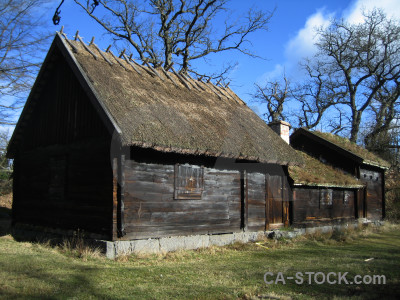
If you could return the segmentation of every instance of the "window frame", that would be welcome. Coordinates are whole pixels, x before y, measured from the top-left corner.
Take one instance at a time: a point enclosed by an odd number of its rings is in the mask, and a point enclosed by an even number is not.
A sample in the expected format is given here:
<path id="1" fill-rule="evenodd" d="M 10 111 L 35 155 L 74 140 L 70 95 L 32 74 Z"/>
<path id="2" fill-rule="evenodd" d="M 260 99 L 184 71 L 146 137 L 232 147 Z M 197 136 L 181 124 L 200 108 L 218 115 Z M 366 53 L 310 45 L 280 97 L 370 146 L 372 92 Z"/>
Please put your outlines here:
<path id="1" fill-rule="evenodd" d="M 320 189 L 320 208 L 323 207 L 331 208 L 333 205 L 333 189 Z"/>
<path id="2" fill-rule="evenodd" d="M 204 187 L 204 166 L 200 166 L 187 164 L 182 164 L 176 163 L 174 169 L 174 200 L 201 200 L 203 195 Z M 183 176 L 182 172 L 185 172 L 185 177 L 189 174 L 193 174 L 195 169 L 198 173 L 196 177 L 200 179 L 195 181 L 196 187 L 189 187 L 193 183 L 188 182 L 194 177 L 191 177 L 183 179 L 186 181 L 185 186 L 182 185 Z"/>

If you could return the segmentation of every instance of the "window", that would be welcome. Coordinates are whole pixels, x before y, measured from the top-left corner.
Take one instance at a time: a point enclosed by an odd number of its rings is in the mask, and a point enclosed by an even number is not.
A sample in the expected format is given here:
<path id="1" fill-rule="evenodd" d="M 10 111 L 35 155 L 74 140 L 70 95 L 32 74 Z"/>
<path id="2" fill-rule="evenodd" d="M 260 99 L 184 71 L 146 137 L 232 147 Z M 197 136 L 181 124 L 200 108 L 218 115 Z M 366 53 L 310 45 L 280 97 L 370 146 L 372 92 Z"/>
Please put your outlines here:
<path id="1" fill-rule="evenodd" d="M 201 199 L 204 185 L 204 167 L 177 164 L 175 167 L 175 186 L 174 199 L 183 199 L 194 200 Z"/>
<path id="2" fill-rule="evenodd" d="M 343 203 L 344 205 L 348 205 L 349 203 L 350 192 L 348 191 L 344 191 Z"/>
<path id="3" fill-rule="evenodd" d="M 326 189 L 324 190 L 320 190 L 320 206 L 332 206 L 333 202 L 333 200 L 332 193 L 333 193 L 332 189 Z"/>

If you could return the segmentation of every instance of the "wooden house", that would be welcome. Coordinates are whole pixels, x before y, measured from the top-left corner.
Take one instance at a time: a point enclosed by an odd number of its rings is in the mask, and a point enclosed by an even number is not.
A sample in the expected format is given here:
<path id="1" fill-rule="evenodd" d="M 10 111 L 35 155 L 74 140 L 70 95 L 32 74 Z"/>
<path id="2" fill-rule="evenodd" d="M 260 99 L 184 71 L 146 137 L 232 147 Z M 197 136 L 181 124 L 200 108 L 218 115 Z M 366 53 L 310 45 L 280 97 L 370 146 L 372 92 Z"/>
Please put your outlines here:
<path id="1" fill-rule="evenodd" d="M 350 206 L 354 206 L 354 218 L 366 218 L 373 221 L 385 218 L 385 194 L 384 190 L 385 182 L 385 171 L 390 165 L 385 161 L 376 155 L 344 138 L 332 134 L 315 131 L 311 131 L 304 129 L 298 129 L 291 135 L 290 140 L 291 146 L 307 154 L 310 158 L 306 158 L 308 164 L 315 166 L 314 170 L 310 170 L 310 173 L 319 174 L 315 179 L 311 179 L 307 184 L 309 186 L 324 186 L 325 190 L 321 189 L 310 192 L 315 194 L 314 198 L 317 199 L 319 193 L 319 205 L 327 208 L 327 203 L 334 204 L 330 210 L 332 217 L 337 218 L 340 214 L 345 213 L 344 209 L 349 209 L 345 216 L 349 216 Z M 318 170 L 318 162 L 334 171 L 340 170 L 340 174 L 334 176 L 329 173 L 327 169 L 323 170 Z M 295 199 L 299 197 L 303 198 L 304 190 L 300 191 L 295 186 L 294 190 L 293 203 L 296 207 Z M 335 212 L 335 201 L 345 203 L 347 208 L 343 207 Z M 307 174 L 299 174 L 299 184 L 301 184 L 301 177 L 307 177 Z M 342 190 L 336 193 L 334 188 Z M 351 178 L 358 178 L 358 183 Z M 310 201 L 317 203 L 310 198 Z M 350 203 L 354 200 L 354 204 Z"/>
<path id="2" fill-rule="evenodd" d="M 352 223 L 356 220 L 356 200 L 359 191 L 364 189 L 364 185 L 354 177 L 339 170 L 328 164 L 322 162 L 304 152 L 297 151 L 303 157 L 304 165 L 300 167 L 296 166 L 289 167 L 289 174 L 292 187 L 291 212 L 291 219 L 293 227 L 311 227 L 331 225 L 338 225 Z"/>
<path id="3" fill-rule="evenodd" d="M 193 79 L 176 71 L 139 64 L 123 53 L 118 58 L 110 51 L 102 51 L 92 42 L 87 46 L 78 35 L 74 40 L 67 39 L 64 33 L 57 33 L 22 112 L 8 148 L 8 157 L 14 159 L 14 182 L 13 225 L 24 224 L 67 230 L 81 229 L 90 236 L 111 241 L 154 238 L 181 235 L 233 233 L 240 231 L 259 231 L 288 224 L 290 192 L 287 179 L 288 166 L 302 164 L 302 157 L 283 141 L 229 88 Z"/>

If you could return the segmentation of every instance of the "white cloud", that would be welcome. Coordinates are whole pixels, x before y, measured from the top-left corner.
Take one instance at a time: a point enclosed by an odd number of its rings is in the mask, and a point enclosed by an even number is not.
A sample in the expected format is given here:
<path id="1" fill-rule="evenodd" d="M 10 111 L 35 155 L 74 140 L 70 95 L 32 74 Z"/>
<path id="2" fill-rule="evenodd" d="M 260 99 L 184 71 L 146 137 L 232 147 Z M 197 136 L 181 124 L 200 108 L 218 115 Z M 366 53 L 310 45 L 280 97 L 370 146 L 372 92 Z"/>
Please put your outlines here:
<path id="1" fill-rule="evenodd" d="M 312 56 L 316 52 L 316 48 L 314 45 L 316 37 L 315 30 L 316 28 L 328 26 L 330 22 L 330 19 L 335 15 L 332 13 L 325 13 L 324 9 L 320 9 L 308 18 L 303 28 L 298 31 L 295 37 L 288 41 L 285 47 L 285 51 L 286 61 L 282 64 L 276 64 L 273 70 L 265 73 L 261 76 L 259 78 L 258 82 L 264 82 L 267 80 L 280 79 L 284 73 L 290 77 L 298 77 L 302 72 L 299 67 L 299 63 L 303 58 Z"/>
<path id="2" fill-rule="evenodd" d="M 324 14 L 324 10 L 319 10 L 308 18 L 303 28 L 299 30 L 297 34 L 293 39 L 289 41 L 286 47 L 286 56 L 292 61 L 294 57 L 297 60 L 307 56 L 310 56 L 315 53 L 315 48 L 314 43 L 316 42 L 316 38 L 315 29 L 321 27 L 327 27 L 330 23 L 330 19 L 335 15 L 332 13 L 328 14 Z"/>
<path id="3" fill-rule="evenodd" d="M 286 72 L 284 66 L 280 64 L 276 64 L 274 67 L 274 69 L 272 71 L 266 72 L 263 74 L 258 78 L 257 77 L 256 83 L 261 85 L 265 84 L 265 82 L 271 81 L 277 78 L 281 78 L 284 73 Z"/>
<path id="4" fill-rule="evenodd" d="M 358 23 L 363 21 L 362 11 L 369 11 L 376 7 L 380 8 L 386 13 L 388 17 L 392 17 L 400 19 L 400 0 L 379 0 L 379 3 L 375 0 L 358 0 L 351 3 L 347 9 L 339 16 L 337 12 L 328 12 L 324 9 L 320 9 L 310 16 L 309 16 L 304 25 L 291 40 L 288 41 L 285 48 L 286 61 L 282 63 L 276 64 L 273 70 L 265 73 L 259 79 L 273 79 L 274 76 L 281 77 L 285 70 L 287 75 L 291 75 L 297 77 L 301 75 L 298 65 L 303 58 L 312 56 L 316 52 L 316 48 L 314 45 L 316 37 L 315 29 L 322 26 L 328 26 L 332 18 L 335 17 L 343 18 L 347 21 L 353 23 Z"/>
<path id="5" fill-rule="evenodd" d="M 359 23 L 363 21 L 363 17 L 362 12 L 365 11 L 367 12 L 372 10 L 374 7 L 380 8 L 386 13 L 388 17 L 400 18 L 400 0 L 379 0 L 379 3 L 375 0 L 358 0 L 351 5 L 343 14 L 343 17 L 349 22 L 354 24 Z"/>
<path id="6" fill-rule="evenodd" d="M 299 63 L 303 58 L 311 56 L 315 53 L 316 49 L 314 45 L 316 36 L 315 29 L 322 26 L 324 27 L 329 25 L 330 19 L 335 15 L 332 13 L 325 13 L 325 9 L 320 9 L 308 18 L 303 28 L 298 31 L 295 37 L 288 41 L 285 47 L 285 52 L 286 60 L 284 63 L 275 65 L 273 70 L 265 73 L 257 79 L 258 82 L 264 82 L 267 80 L 280 79 L 284 73 L 289 76 L 298 77 L 300 74 Z"/>

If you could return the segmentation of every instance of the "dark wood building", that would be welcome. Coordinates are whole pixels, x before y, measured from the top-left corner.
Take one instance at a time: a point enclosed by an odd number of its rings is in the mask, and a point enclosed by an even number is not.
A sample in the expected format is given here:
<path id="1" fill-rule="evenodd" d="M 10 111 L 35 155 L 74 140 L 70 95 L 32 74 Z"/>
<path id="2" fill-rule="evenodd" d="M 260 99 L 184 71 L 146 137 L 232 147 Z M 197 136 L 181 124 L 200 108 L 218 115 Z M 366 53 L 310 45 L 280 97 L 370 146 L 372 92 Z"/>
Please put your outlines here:
<path id="1" fill-rule="evenodd" d="M 282 226 L 289 223 L 290 188 L 287 179 L 288 166 L 302 164 L 302 157 L 283 141 L 236 95 L 228 88 L 196 80 L 175 71 L 140 65 L 122 53 L 118 59 L 111 51 L 103 52 L 94 44 L 86 45 L 77 37 L 76 41 L 67 39 L 64 34 L 57 33 L 24 108 L 8 148 L 8 157 L 14 159 L 14 184 L 13 225 L 28 224 L 43 227 L 67 229 L 80 229 L 93 236 L 112 241 L 180 235 L 226 233 L 244 230 L 255 231 Z"/>
<path id="2" fill-rule="evenodd" d="M 332 204 L 334 209 L 335 195 L 336 194 L 337 201 L 344 203 L 349 202 L 345 209 L 350 210 L 350 205 L 354 205 L 354 218 L 366 218 L 372 220 L 380 220 L 385 217 L 385 194 L 384 190 L 385 180 L 385 171 L 390 165 L 385 161 L 362 147 L 355 144 L 346 139 L 336 135 L 303 129 L 298 129 L 291 135 L 290 140 L 292 147 L 306 153 L 315 161 L 315 166 L 318 161 L 341 172 L 346 177 L 342 177 L 338 174 L 336 177 L 336 185 L 342 189 L 342 193 L 333 189 L 322 190 L 318 191 L 313 191 L 315 200 L 319 192 L 320 206 L 328 207 L 324 203 L 324 199 L 331 199 L 326 201 Z M 326 176 L 330 172 L 319 170 L 320 176 L 314 180 L 316 184 L 321 180 L 326 182 L 320 184 L 332 183 L 332 180 L 336 176 L 330 176 L 332 179 L 326 180 Z M 342 213 L 331 208 L 332 217 L 336 217 Z M 360 183 L 352 182 L 351 178 L 357 178 Z M 296 187 L 294 190 L 294 198 L 298 197 Z M 311 159 L 307 162 L 312 165 Z M 351 187 L 353 191 L 347 189 Z M 349 203 L 354 200 L 354 204 Z"/>
<path id="3" fill-rule="evenodd" d="M 350 223 L 356 221 L 356 201 L 358 192 L 364 189 L 364 185 L 354 177 L 318 160 L 304 152 L 299 151 L 299 154 L 303 156 L 304 165 L 300 167 L 296 166 L 289 167 L 289 174 L 292 187 L 291 217 L 293 227 L 312 227 L 328 225 L 338 225 Z"/>

